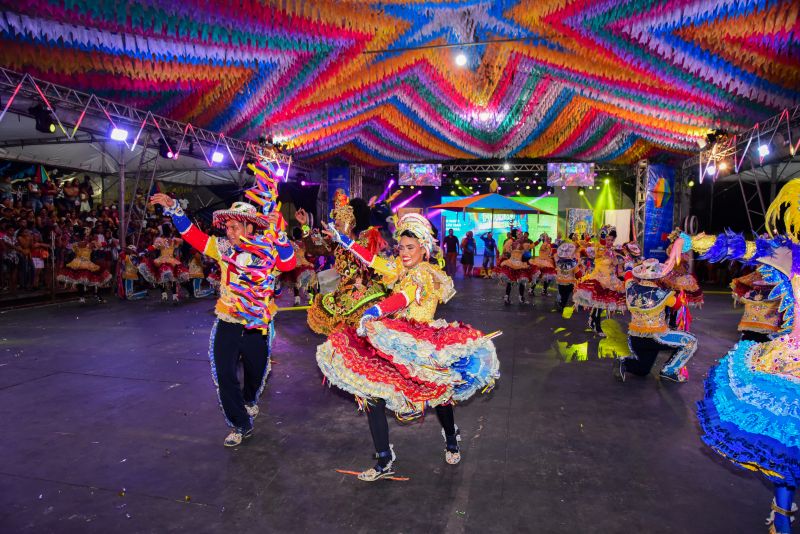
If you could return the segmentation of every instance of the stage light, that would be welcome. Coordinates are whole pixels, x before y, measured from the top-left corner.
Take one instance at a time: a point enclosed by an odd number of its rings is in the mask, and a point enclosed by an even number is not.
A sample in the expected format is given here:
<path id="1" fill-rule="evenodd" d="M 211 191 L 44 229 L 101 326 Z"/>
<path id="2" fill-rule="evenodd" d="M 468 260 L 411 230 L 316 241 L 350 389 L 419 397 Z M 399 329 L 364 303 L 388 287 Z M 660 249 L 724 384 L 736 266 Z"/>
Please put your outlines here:
<path id="1" fill-rule="evenodd" d="M 516 192 L 516 196 L 517 194 L 518 196 L 522 194 L 521 193 L 518 189 Z"/>
<path id="2" fill-rule="evenodd" d="M 506 178 L 504 176 L 500 178 L 500 181 L 505 181 Z"/>
<path id="3" fill-rule="evenodd" d="M 490 182 L 491 180 L 491 178 L 487 176 L 485 180 L 486 182 Z"/>
<path id="4" fill-rule="evenodd" d="M 504 163 L 503 165 L 503 169 L 505 170 L 509 170 L 510 168 L 510 164 L 508 163 Z"/>
<path id="5" fill-rule="evenodd" d="M 467 64 L 468 60 L 467 56 L 463 52 L 459 52 L 456 56 L 455 58 L 455 62 L 459 67 L 463 67 Z"/>
<path id="6" fill-rule="evenodd" d="M 564 190 L 566 190 L 566 186 L 562 185 L 561 189 Z"/>
<path id="7" fill-rule="evenodd" d="M 531 189 L 530 188 L 530 185 L 526 185 L 525 188 L 527 190 Z"/>
<path id="8" fill-rule="evenodd" d="M 585 193 L 584 192 L 583 188 L 580 188 L 578 192 L 578 193 L 580 196 L 584 196 Z"/>
<path id="9" fill-rule="evenodd" d="M 300 183 L 301 186 L 306 186 L 306 183 L 303 179 Z"/>
<path id="10" fill-rule="evenodd" d="M 110 137 L 111 139 L 116 141 L 123 142 L 127 139 L 128 135 L 128 131 L 124 129 L 120 128 L 114 127 L 111 132 Z"/>
<path id="11" fill-rule="evenodd" d="M 514 179 L 515 182 L 518 182 L 519 181 L 519 177 L 517 176 L 515 176 Z"/>
<path id="12" fill-rule="evenodd" d="M 452 196 L 456 196 L 456 192 L 452 190 L 450 192 L 451 197 Z"/>
<path id="13" fill-rule="evenodd" d="M 690 180 L 687 185 L 691 188 L 694 187 L 695 183 L 694 180 Z"/>
<path id="14" fill-rule="evenodd" d="M 711 176 L 715 175 L 717 170 L 716 167 L 713 162 L 708 165 L 706 169 L 706 174 L 710 176 Z"/>
<path id="15" fill-rule="evenodd" d="M 285 175 L 285 171 L 283 168 L 279 167 L 278 168 L 275 174 L 279 177 L 283 177 Z"/>
<path id="16" fill-rule="evenodd" d="M 758 153 L 761 158 L 763 158 L 769 155 L 770 154 L 770 150 L 768 145 L 766 144 L 762 144 L 758 146 Z"/>
<path id="17" fill-rule="evenodd" d="M 413 186 L 412 184 L 410 187 L 411 190 L 414 190 L 415 188 L 414 184 Z"/>
<path id="18" fill-rule="evenodd" d="M 50 111 L 39 104 L 28 109 L 29 112 L 35 120 L 35 127 L 37 131 L 44 133 L 55 133 L 56 129 L 56 126 Z"/>
<path id="19" fill-rule="evenodd" d="M 538 185 L 537 188 L 539 190 L 543 189 L 542 188 L 542 185 Z"/>
<path id="20" fill-rule="evenodd" d="M 459 181 L 458 179 L 454 181 L 455 185 L 461 185 L 460 179 Z"/>
<path id="21" fill-rule="evenodd" d="M 610 183 L 610 179 L 609 178 L 605 178 L 604 180 L 604 184 L 607 185 Z"/>
<path id="22" fill-rule="evenodd" d="M 158 150 L 160 156 L 169 159 L 173 159 L 175 155 L 170 146 L 170 143 L 166 139 L 162 138 L 158 142 Z"/>
<path id="23" fill-rule="evenodd" d="M 211 159 L 213 163 L 220 163 L 222 162 L 224 158 L 224 154 L 223 153 L 218 151 L 214 151 L 212 155 Z"/>
<path id="24" fill-rule="evenodd" d="M 720 171 L 728 169 L 727 168 L 727 163 L 723 161 L 718 164 L 718 168 Z"/>

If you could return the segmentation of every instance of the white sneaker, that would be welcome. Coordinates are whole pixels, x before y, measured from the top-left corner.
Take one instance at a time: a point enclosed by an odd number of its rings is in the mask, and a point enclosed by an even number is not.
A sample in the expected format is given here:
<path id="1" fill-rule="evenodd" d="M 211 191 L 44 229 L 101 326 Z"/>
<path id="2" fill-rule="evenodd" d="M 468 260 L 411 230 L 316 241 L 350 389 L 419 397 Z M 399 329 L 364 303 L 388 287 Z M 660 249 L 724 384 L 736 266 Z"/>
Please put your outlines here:
<path id="1" fill-rule="evenodd" d="M 258 406 L 254 404 L 252 405 L 245 404 L 245 408 L 249 416 L 254 419 L 257 417 L 260 411 Z"/>
<path id="2" fill-rule="evenodd" d="M 173 304 L 177 304 L 179 302 L 179 298 L 177 294 L 173 294 L 172 296 L 172 300 Z"/>
<path id="3" fill-rule="evenodd" d="M 167 302 L 168 298 L 168 294 L 166 292 L 162 292 L 161 294 L 161 298 L 162 302 Z"/>
<path id="4" fill-rule="evenodd" d="M 301 301 L 300 296 L 295 296 L 294 299 L 294 304 L 295 306 L 299 306 L 301 305 Z"/>

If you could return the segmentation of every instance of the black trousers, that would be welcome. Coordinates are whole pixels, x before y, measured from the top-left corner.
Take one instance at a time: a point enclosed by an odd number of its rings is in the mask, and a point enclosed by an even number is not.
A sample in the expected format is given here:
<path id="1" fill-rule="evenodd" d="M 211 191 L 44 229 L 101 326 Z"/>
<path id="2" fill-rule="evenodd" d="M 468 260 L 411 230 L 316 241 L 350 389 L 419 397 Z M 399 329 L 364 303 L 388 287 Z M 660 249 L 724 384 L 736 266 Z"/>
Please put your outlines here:
<path id="1" fill-rule="evenodd" d="M 657 358 L 659 351 L 667 349 L 675 351 L 675 348 L 660 344 L 656 339 L 644 337 L 633 336 L 629 336 L 629 345 L 636 358 L 630 357 L 625 358 L 625 370 L 639 376 L 647 376 L 650 372 Z"/>
<path id="2" fill-rule="evenodd" d="M 377 453 L 385 452 L 390 450 L 388 422 L 386 416 L 385 409 L 386 405 L 384 400 L 380 399 L 378 400 L 369 400 L 366 412 L 370 430 L 375 448 Z M 436 415 L 446 435 L 454 436 L 456 432 L 455 427 L 453 405 L 440 405 L 435 408 Z"/>
<path id="3" fill-rule="evenodd" d="M 573 292 L 574 287 L 573 284 L 558 284 L 559 300 L 559 305 L 562 307 L 566 307 Z"/>
<path id="4" fill-rule="evenodd" d="M 596 332 L 602 332 L 601 321 L 602 314 L 604 309 L 598 308 L 593 308 L 590 315 L 591 319 L 591 325 L 592 329 Z"/>
<path id="5" fill-rule="evenodd" d="M 525 288 L 525 284 L 523 282 L 519 282 L 521 283 L 518 283 L 519 289 L 519 296 L 524 297 Z M 506 288 L 505 295 L 510 296 L 512 285 L 512 283 L 507 283 Z"/>
<path id="6" fill-rule="evenodd" d="M 269 338 L 259 330 L 248 330 L 241 324 L 218 320 L 212 332 L 213 341 L 211 358 L 212 376 L 217 387 L 219 399 L 226 419 L 230 425 L 240 430 L 249 430 L 252 426 L 252 421 L 246 412 L 245 404 L 255 404 L 263 389 L 267 375 L 270 356 Z M 238 381 L 238 367 L 240 360 L 243 367 L 243 387 Z"/>

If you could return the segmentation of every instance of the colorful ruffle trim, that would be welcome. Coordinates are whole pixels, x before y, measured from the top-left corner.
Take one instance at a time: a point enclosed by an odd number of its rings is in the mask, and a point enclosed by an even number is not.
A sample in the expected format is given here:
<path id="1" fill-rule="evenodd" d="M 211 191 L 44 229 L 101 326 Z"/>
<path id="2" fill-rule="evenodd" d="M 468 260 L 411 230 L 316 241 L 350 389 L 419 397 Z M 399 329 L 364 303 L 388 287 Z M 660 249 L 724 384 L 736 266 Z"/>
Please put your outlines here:
<path id="1" fill-rule="evenodd" d="M 760 344 L 749 341 L 743 341 L 738 343 L 718 365 L 710 370 L 705 385 L 705 398 L 698 403 L 698 418 L 704 433 L 702 440 L 719 453 L 740 467 L 761 473 L 771 481 L 794 486 L 800 482 L 800 380 L 791 376 L 771 374 L 753 370 L 753 359 L 774 342 Z"/>
<path id="2" fill-rule="evenodd" d="M 74 286 L 81 285 L 89 287 L 106 287 L 110 284 L 113 277 L 110 272 L 102 269 L 94 272 L 83 269 L 72 269 L 64 266 L 59 272 L 57 276 L 57 280 L 65 284 Z"/>
<path id="3" fill-rule="evenodd" d="M 156 285 L 161 285 L 176 282 L 184 282 L 189 280 L 189 271 L 188 267 L 182 264 L 172 265 L 168 263 L 164 263 L 157 265 L 151 260 L 145 260 L 140 263 L 138 267 L 140 273 L 145 280 L 150 283 Z"/>
<path id="4" fill-rule="evenodd" d="M 597 308 L 606 310 L 612 312 L 623 312 L 627 310 L 627 306 L 625 294 L 612 290 L 604 288 L 597 280 L 586 280 L 577 284 L 573 297 L 573 301 L 575 305 L 587 308 Z"/>
<path id="5" fill-rule="evenodd" d="M 376 398 L 384 399 L 388 407 L 402 418 L 412 418 L 422 414 L 426 406 L 431 407 L 454 401 L 466 401 L 478 391 L 490 390 L 499 376 L 499 363 L 493 343 L 480 332 L 466 325 L 438 321 L 428 324 L 402 319 L 383 319 L 370 324 L 368 337 L 358 337 L 353 328 L 346 328 L 332 334 L 327 342 L 317 348 L 317 363 L 329 382 L 361 399 Z"/>
<path id="6" fill-rule="evenodd" d="M 506 266 L 501 266 L 495 268 L 491 274 L 492 278 L 496 279 L 504 283 L 528 283 L 537 280 L 538 271 L 530 267 L 520 269 L 516 269 Z"/>

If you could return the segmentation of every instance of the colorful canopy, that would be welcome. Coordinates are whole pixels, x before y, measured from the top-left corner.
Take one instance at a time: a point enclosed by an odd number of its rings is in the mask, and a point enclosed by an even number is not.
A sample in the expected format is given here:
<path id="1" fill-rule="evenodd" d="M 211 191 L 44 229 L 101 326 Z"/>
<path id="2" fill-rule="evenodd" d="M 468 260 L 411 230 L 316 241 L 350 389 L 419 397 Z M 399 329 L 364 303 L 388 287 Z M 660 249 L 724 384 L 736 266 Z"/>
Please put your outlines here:
<path id="1" fill-rule="evenodd" d="M 477 195 L 438 205 L 432 207 L 432 209 L 440 209 L 449 211 L 464 212 L 479 212 L 498 214 L 550 214 L 545 211 L 512 199 L 496 193 L 487 193 L 489 194 Z"/>
<path id="2" fill-rule="evenodd" d="M 114 0 L 19 0 L 6 3 L 0 21 L 0 65 L 230 135 L 252 139 L 264 134 L 291 147 L 297 157 L 315 162 L 337 157 L 374 166 L 403 161 L 511 157 L 551 158 L 628 163 L 644 157 L 688 154 L 711 129 L 737 130 L 800 103 L 800 56 L 797 42 L 800 3 L 795 0 L 606 0 L 468 0 L 464 1 L 336 0 L 204 0 L 125 2 Z M 461 48 L 440 45 L 500 41 Z M 454 59 L 463 52 L 463 67 Z"/>

